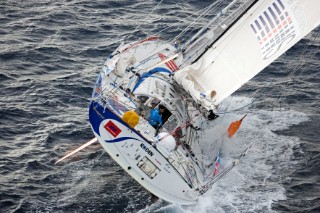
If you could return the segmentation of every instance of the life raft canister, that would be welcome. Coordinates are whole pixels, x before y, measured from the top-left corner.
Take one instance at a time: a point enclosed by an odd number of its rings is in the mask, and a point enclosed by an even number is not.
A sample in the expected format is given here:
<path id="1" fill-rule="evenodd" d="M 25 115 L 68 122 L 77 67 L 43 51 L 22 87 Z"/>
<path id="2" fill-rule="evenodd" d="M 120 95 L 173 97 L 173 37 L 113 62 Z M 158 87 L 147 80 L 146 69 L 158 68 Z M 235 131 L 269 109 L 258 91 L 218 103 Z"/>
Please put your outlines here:
<path id="1" fill-rule="evenodd" d="M 128 124 L 131 128 L 134 128 L 139 122 L 140 117 L 139 116 L 136 112 L 132 111 L 128 111 L 122 116 L 122 120 Z"/>

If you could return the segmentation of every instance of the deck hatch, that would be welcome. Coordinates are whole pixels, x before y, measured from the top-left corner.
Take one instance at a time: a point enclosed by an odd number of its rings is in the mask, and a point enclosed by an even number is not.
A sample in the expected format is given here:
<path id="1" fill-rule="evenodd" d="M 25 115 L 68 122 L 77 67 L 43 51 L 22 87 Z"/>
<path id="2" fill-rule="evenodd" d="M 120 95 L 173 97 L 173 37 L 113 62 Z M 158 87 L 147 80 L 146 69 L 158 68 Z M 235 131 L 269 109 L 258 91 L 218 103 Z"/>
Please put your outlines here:
<path id="1" fill-rule="evenodd" d="M 145 156 L 137 163 L 137 165 L 146 175 L 152 179 L 160 172 L 160 169 L 151 161 Z"/>

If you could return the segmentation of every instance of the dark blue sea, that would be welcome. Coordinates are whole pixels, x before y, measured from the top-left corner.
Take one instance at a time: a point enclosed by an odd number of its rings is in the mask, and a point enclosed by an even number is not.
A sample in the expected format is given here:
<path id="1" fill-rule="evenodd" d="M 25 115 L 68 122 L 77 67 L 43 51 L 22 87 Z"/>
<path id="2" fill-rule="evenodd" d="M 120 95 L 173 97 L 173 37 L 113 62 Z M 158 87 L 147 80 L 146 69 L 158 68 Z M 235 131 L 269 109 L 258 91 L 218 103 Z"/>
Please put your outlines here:
<path id="1" fill-rule="evenodd" d="M 185 18 L 209 5 L 213 1 L 203 0 L 185 0 L 181 1 L 165 0 L 156 8 L 160 1 L 148 0 L 119 1 L 107 0 L 90 1 L 86 0 L 27 0 L 23 1 L 7 0 L 0 3 L 0 161 L 0 212 L 180 212 L 320 212 L 320 75 L 320 28 L 316 29 L 232 96 L 226 100 L 226 124 L 248 114 L 236 138 L 225 147 L 229 157 L 238 156 L 245 147 L 255 144 L 240 164 L 219 182 L 193 206 L 187 207 L 161 202 L 151 206 L 150 194 L 130 177 L 97 145 L 91 147 L 58 165 L 53 165 L 56 160 L 94 137 L 88 121 L 88 107 L 93 86 L 100 68 L 110 53 L 125 39 L 132 41 L 160 33 L 164 39 L 171 39 L 195 20 L 196 16 Z M 191 34 L 201 27 L 207 20 L 203 19 L 190 30 Z"/>

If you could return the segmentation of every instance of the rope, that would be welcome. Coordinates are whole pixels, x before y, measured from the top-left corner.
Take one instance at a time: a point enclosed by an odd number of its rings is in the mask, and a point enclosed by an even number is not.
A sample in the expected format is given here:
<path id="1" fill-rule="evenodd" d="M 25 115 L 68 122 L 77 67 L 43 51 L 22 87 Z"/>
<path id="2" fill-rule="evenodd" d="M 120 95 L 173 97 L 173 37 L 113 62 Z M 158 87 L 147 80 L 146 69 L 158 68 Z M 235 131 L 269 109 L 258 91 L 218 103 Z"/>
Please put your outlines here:
<path id="1" fill-rule="evenodd" d="M 146 17 L 145 20 L 149 20 L 148 19 L 153 12 L 158 8 L 163 1 L 164 0 L 161 0 L 150 12 Z M 134 32 L 140 28 L 142 24 L 142 21 L 141 24 L 140 24 L 127 36 L 124 40 L 124 42 L 126 42 Z"/>
<path id="2" fill-rule="evenodd" d="M 288 81 L 287 81 L 285 86 L 281 86 L 284 87 L 288 86 L 290 78 L 289 80 L 289 78 L 295 74 L 295 72 L 305 64 L 306 55 L 305 53 L 308 47 L 307 43 L 305 46 L 304 44 L 302 55 L 301 53 L 302 57 L 303 63 L 297 63 L 293 70 L 288 77 Z M 299 78 L 303 73 L 304 71 L 302 70 L 299 75 L 294 78 L 292 77 L 292 88 L 295 84 L 295 78 Z M 316 36 L 313 37 L 312 43 L 314 43 L 316 39 L 317 39 L 319 35 L 316 32 Z M 280 103 L 282 99 L 283 101 L 283 94 L 282 97 L 280 95 Z M 312 53 L 312 57 L 316 55 L 316 53 L 315 51 L 313 55 Z M 311 54 L 307 57 L 310 58 Z M 280 91 L 283 93 L 284 91 L 285 90 Z"/>
<path id="3" fill-rule="evenodd" d="M 186 33 L 189 29 L 195 25 L 200 19 L 209 14 L 210 10 L 214 10 L 219 6 L 220 6 L 222 2 L 221 0 L 216 2 L 215 2 L 210 5 L 207 7 L 203 9 L 198 12 L 199 13 L 203 11 L 203 13 L 195 20 L 190 24 L 179 34 L 175 37 L 172 41 L 176 40 Z M 187 36 L 184 37 L 188 37 L 194 30 L 191 30 L 193 31 L 189 32 Z"/>
<path id="4" fill-rule="evenodd" d="M 214 2 L 214 3 L 205 8 L 201 10 L 196 12 L 196 13 L 190 15 L 183 19 L 180 19 L 175 25 L 169 26 L 163 29 L 157 33 L 150 35 L 153 36 L 161 36 L 163 31 L 165 31 L 176 26 L 177 26 L 177 24 L 184 22 L 189 18 L 202 12 L 202 15 L 200 16 L 195 20 L 188 26 L 176 36 L 172 39 L 168 39 L 163 41 L 166 43 L 171 43 L 171 44 L 178 40 L 179 38 L 180 37 L 189 30 L 192 26 L 196 24 L 197 21 L 209 13 L 210 10 L 214 5 L 220 3 L 218 2 Z M 179 13 L 176 17 L 176 18 L 179 17 Z M 193 29 L 188 35 L 192 32 L 194 31 Z M 219 6 L 217 6 L 213 9 L 215 9 Z M 177 28 L 180 29 L 180 27 Z M 221 3 L 221 0 L 220 1 Z M 206 12 L 203 12 L 204 11 Z"/>

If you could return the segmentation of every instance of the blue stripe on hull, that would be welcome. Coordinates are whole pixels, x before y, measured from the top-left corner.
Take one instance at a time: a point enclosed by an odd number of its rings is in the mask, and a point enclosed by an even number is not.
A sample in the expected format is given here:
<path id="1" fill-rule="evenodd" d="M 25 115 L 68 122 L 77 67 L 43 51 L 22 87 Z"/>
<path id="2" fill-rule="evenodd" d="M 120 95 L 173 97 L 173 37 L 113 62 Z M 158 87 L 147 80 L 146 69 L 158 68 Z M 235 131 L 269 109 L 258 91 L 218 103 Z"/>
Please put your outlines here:
<path id="1" fill-rule="evenodd" d="M 122 121 L 122 119 L 117 116 L 111 111 L 107 108 L 102 107 L 98 102 L 92 101 L 91 102 L 89 110 L 89 120 L 94 131 L 94 132 L 100 136 L 99 128 L 102 121 L 106 119 L 110 119 L 115 120 L 121 123 L 127 127 L 130 128 L 126 123 Z"/>
<path id="2" fill-rule="evenodd" d="M 141 141 L 137 139 L 132 137 L 120 137 L 122 138 L 117 138 L 113 140 L 106 140 L 104 141 L 108 143 L 112 143 L 121 142 L 127 140 L 134 140 Z"/>
<path id="3" fill-rule="evenodd" d="M 89 109 L 89 120 L 91 124 L 92 128 L 95 133 L 101 137 L 99 129 L 100 125 L 103 120 L 109 119 L 118 121 L 129 129 L 139 137 L 143 139 L 142 141 L 149 143 L 149 141 L 147 140 L 139 133 L 134 129 L 133 129 L 118 116 L 109 109 L 102 106 L 97 102 L 93 101 L 92 100 Z M 129 137 L 123 137 L 114 140 L 106 141 L 108 143 L 113 143 L 131 139 L 135 140 L 139 140 L 138 139 Z"/>

